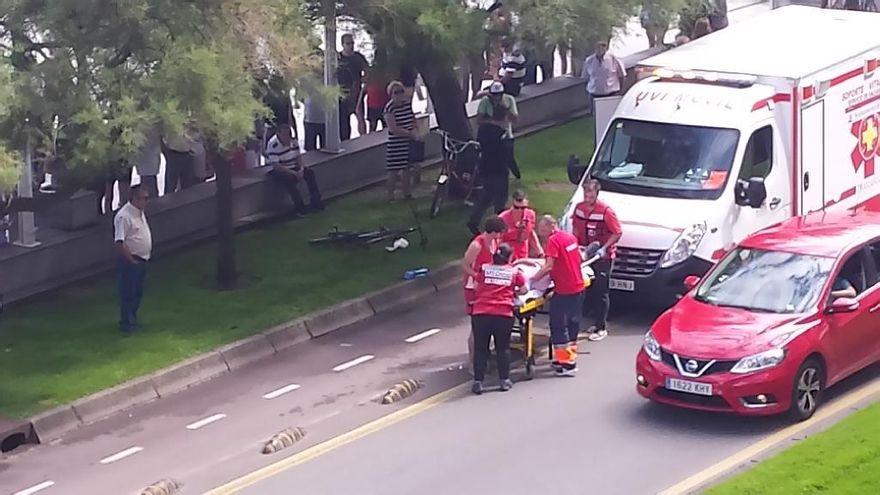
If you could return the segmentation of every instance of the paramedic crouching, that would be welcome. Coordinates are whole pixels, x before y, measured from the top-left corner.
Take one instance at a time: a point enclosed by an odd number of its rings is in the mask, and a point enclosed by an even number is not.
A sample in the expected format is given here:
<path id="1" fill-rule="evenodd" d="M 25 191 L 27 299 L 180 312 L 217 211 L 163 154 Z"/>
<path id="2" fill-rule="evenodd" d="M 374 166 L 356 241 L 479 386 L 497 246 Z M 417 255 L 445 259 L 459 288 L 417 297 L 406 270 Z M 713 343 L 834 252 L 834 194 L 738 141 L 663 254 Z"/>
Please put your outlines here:
<path id="1" fill-rule="evenodd" d="M 490 348 L 490 338 L 494 343 L 501 391 L 511 390 L 513 384 L 510 378 L 510 340 L 514 321 L 513 315 L 515 293 L 524 294 L 526 282 L 523 274 L 510 264 L 513 249 L 507 244 L 501 244 L 493 254 L 492 263 L 482 265 L 478 271 L 471 319 L 472 333 L 475 341 L 473 362 L 474 372 L 473 393 L 478 395 L 483 393 L 483 385 Z"/>
<path id="2" fill-rule="evenodd" d="M 557 376 L 574 376 L 577 371 L 577 336 L 580 329 L 583 296 L 585 285 L 581 266 L 582 260 L 577 240 L 574 235 L 559 229 L 556 219 L 549 215 L 544 215 L 538 223 L 538 236 L 544 240 L 545 264 L 531 279 L 537 282 L 549 273 L 554 286 L 554 294 L 550 304 L 550 319 L 551 341 L 553 348 L 553 366 Z"/>

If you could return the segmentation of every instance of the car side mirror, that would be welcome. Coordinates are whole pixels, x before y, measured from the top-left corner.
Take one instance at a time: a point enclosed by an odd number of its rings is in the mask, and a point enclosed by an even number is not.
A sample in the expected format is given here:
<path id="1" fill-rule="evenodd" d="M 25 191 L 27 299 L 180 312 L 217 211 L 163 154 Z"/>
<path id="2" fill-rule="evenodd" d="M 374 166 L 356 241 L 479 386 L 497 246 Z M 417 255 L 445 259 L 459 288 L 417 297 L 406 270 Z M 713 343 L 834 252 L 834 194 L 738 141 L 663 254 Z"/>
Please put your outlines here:
<path id="1" fill-rule="evenodd" d="M 587 169 L 587 165 L 581 165 L 578 155 L 570 155 L 567 165 L 567 173 L 569 181 L 574 185 L 579 185 Z"/>
<path id="2" fill-rule="evenodd" d="M 850 313 L 859 310 L 860 304 L 858 300 L 851 298 L 842 297 L 834 300 L 826 310 L 827 313 L 832 314 Z"/>
<path id="3" fill-rule="evenodd" d="M 694 275 L 688 275 L 684 280 L 684 284 L 687 290 L 691 290 L 699 284 L 701 277 Z"/>

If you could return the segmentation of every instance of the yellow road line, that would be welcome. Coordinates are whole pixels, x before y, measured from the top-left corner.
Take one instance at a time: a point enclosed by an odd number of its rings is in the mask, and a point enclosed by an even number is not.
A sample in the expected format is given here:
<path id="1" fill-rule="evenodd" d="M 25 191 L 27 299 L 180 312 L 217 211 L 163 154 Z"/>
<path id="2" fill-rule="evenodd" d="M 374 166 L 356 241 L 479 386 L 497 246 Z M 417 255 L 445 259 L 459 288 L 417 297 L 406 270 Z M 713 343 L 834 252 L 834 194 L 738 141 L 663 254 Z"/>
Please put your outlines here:
<path id="1" fill-rule="evenodd" d="M 420 414 L 461 394 L 469 389 L 471 383 L 465 383 L 427 398 L 422 401 L 363 425 L 339 436 L 330 439 L 277 462 L 250 473 L 205 493 L 205 495 L 226 495 L 234 493 L 287 470 L 291 468 L 309 461 L 416 415 Z"/>
<path id="2" fill-rule="evenodd" d="M 748 447 L 696 474 L 661 492 L 660 495 L 681 495 L 686 494 L 700 487 L 711 480 L 732 470 L 774 447 L 807 430 L 843 411 L 875 395 L 880 394 L 880 378 L 859 388 L 845 395 L 839 399 L 823 407 L 809 420 L 789 426 L 765 437 Z"/>

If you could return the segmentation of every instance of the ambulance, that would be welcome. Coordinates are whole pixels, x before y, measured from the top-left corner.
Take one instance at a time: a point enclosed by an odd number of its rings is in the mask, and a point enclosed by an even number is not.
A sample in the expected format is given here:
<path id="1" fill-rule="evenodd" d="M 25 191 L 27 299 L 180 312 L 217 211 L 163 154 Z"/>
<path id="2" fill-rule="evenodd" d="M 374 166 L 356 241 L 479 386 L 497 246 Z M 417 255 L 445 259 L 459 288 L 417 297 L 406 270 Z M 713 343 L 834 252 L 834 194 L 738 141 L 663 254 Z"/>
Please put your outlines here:
<path id="1" fill-rule="evenodd" d="M 587 168 L 568 172 L 575 184 L 592 177 L 601 183 L 600 198 L 616 211 L 624 231 L 610 279 L 611 290 L 635 294 L 641 300 L 668 305 L 684 290 L 683 279 L 688 275 L 703 275 L 725 252 L 749 234 L 790 217 L 828 208 L 880 208 L 880 156 L 880 14 L 787 5 L 644 60 L 637 68 L 638 80 L 623 96 L 595 100 L 596 126 L 603 131 Z M 570 229 L 573 210 L 584 194 L 579 186 L 563 212 L 562 223 Z"/>

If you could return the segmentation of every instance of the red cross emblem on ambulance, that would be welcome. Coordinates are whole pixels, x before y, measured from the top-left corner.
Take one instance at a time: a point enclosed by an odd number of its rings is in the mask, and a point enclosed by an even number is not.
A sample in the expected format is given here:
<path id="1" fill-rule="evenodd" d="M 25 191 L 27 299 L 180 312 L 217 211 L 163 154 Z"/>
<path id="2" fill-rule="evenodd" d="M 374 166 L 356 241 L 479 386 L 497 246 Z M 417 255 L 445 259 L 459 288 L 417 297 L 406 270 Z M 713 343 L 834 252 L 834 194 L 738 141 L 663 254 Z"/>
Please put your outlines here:
<path id="1" fill-rule="evenodd" d="M 859 170 L 863 163 L 865 167 L 864 174 L 866 178 L 874 175 L 874 160 L 880 152 L 880 114 L 872 114 L 859 121 L 854 122 L 851 127 L 851 132 L 857 138 L 857 143 L 851 155 L 851 158 L 855 171 Z"/>

